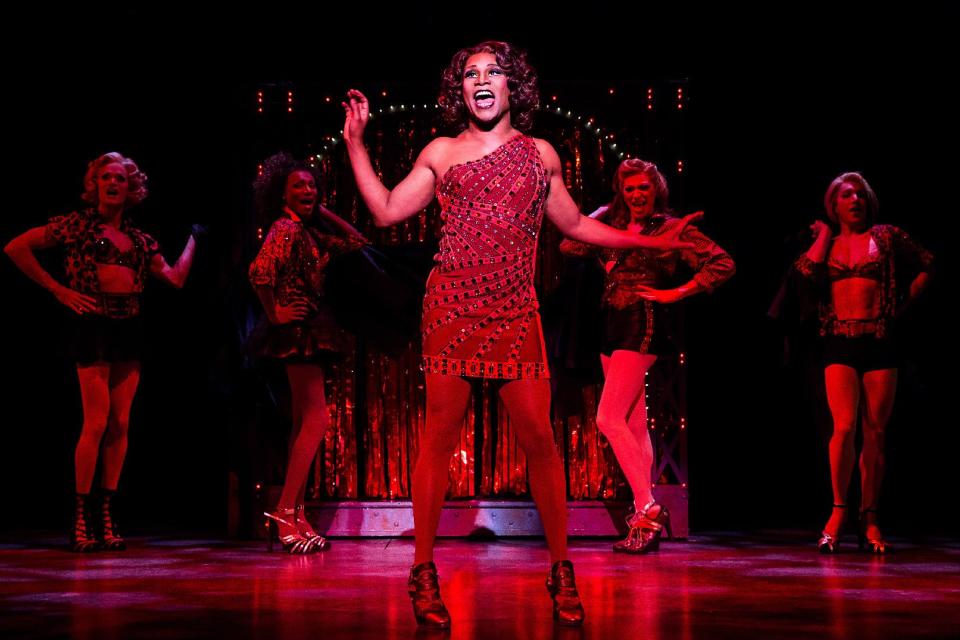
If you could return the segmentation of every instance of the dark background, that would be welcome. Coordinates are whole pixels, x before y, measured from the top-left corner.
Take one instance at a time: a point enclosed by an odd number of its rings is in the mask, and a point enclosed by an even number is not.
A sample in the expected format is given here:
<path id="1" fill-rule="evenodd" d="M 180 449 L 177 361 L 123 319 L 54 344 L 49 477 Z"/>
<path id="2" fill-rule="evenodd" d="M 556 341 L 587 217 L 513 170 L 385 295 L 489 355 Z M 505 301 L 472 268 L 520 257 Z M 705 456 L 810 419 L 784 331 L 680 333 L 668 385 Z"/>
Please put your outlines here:
<path id="1" fill-rule="evenodd" d="M 902 226 L 939 257 L 936 282 L 908 320 L 907 357 L 889 437 L 883 519 L 900 534 L 950 533 L 958 437 L 950 399 L 955 358 L 947 302 L 954 280 L 956 105 L 950 102 L 956 78 L 955 10 L 919 4 L 878 12 L 867 4 L 798 5 L 793 9 L 617 9 L 593 1 L 577 11 L 546 5 L 521 10 L 494 3 L 429 8 L 282 8 L 263 13 L 107 6 L 53 13 L 30 9 L 6 23 L 17 36 L 3 45 L 7 207 L 0 223 L 3 241 L 55 214 L 76 209 L 86 162 L 109 149 L 134 157 L 150 176 L 152 194 L 135 215 L 140 225 L 157 236 L 172 261 L 193 222 L 209 222 L 214 232 L 200 251 L 186 289 L 177 293 L 155 285 L 148 294 L 150 343 L 134 413 L 128 460 L 121 486 L 129 531 L 166 528 L 218 532 L 226 525 L 226 471 L 242 434 L 228 403 L 236 383 L 236 311 L 249 294 L 236 252 L 237 227 L 249 219 L 249 160 L 256 151 L 300 144 L 295 135 L 306 126 L 337 132 L 343 119 L 335 104 L 315 111 L 316 124 L 274 130 L 270 141 L 252 124 L 256 88 L 271 82 L 337 98 L 351 87 L 432 102 L 442 68 L 456 49 L 492 37 L 526 47 L 541 77 L 542 89 L 626 129 L 641 106 L 638 87 L 684 81 L 689 100 L 685 131 L 689 171 L 674 203 L 708 212 L 702 227 L 736 258 L 739 274 L 716 294 L 691 300 L 688 313 L 691 522 L 694 529 L 796 527 L 817 531 L 831 504 L 823 435 L 825 413 L 801 366 L 782 367 L 780 330 L 764 316 L 788 260 L 803 249 L 805 227 L 821 213 L 823 192 L 835 174 L 861 170 L 879 195 L 881 221 Z M 6 259 L 0 262 L 5 319 L 0 470 L 6 529 L 65 527 L 73 484 L 72 453 L 81 418 L 75 371 L 61 356 L 60 310 L 52 297 L 22 277 Z"/>

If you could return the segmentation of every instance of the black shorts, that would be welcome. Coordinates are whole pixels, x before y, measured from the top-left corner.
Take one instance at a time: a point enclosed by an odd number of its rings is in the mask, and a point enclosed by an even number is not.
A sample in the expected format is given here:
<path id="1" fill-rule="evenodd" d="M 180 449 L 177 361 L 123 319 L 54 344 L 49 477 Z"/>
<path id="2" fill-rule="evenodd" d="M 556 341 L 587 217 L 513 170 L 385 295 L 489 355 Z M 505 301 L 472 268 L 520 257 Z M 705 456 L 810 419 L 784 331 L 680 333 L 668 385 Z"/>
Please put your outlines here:
<path id="1" fill-rule="evenodd" d="M 616 350 L 628 350 L 640 353 L 658 355 L 663 355 L 662 337 L 655 329 L 655 325 L 659 325 L 659 306 L 649 301 L 641 301 L 621 309 L 610 307 L 604 307 L 604 328 L 601 352 L 605 355 L 609 355 Z"/>
<path id="2" fill-rule="evenodd" d="M 859 373 L 870 371 L 888 369 L 895 369 L 899 367 L 899 353 L 895 341 L 888 338 L 878 338 L 873 335 L 850 337 L 829 335 L 825 339 L 823 354 L 824 367 L 834 364 L 846 365 L 853 368 Z"/>

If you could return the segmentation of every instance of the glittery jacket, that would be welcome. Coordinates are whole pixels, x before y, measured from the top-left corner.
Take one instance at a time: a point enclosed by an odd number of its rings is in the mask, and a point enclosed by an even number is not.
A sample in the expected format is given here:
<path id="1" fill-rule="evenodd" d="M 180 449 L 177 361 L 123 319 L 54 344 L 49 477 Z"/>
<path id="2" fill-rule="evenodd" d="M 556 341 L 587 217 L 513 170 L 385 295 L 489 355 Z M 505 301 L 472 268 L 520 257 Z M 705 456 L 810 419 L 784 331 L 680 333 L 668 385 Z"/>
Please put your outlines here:
<path id="1" fill-rule="evenodd" d="M 305 300 L 309 308 L 305 320 L 283 324 L 272 324 L 265 317 L 252 332 L 249 347 L 256 355 L 277 358 L 297 358 L 310 359 L 324 352 L 345 352 L 351 348 L 351 338 L 335 321 L 331 307 L 324 299 L 325 270 L 332 257 L 362 247 L 366 242 L 362 238 L 329 234 L 284 215 L 273 223 L 261 249 L 249 268 L 249 280 L 254 287 L 271 287 L 277 304 L 287 306 L 297 299 Z"/>
<path id="2" fill-rule="evenodd" d="M 932 273 L 934 256 L 911 238 L 903 230 L 891 225 L 875 225 L 869 231 L 878 249 L 881 266 L 880 287 L 880 308 L 876 336 L 881 339 L 890 333 L 900 305 L 909 293 L 909 282 L 921 272 Z M 794 263 L 794 269 L 805 284 L 812 288 L 812 295 L 817 299 L 820 333 L 824 336 L 831 334 L 833 326 L 837 319 L 832 302 L 826 262 L 814 262 L 804 252 Z"/>
<path id="3" fill-rule="evenodd" d="M 656 252 L 646 249 L 608 249 L 568 239 L 561 242 L 560 251 L 566 255 L 585 257 L 596 254 L 604 265 L 612 261 L 615 265 L 607 272 L 602 300 L 602 305 L 620 309 L 642 301 L 638 287 L 645 286 L 659 289 L 676 286 L 676 274 L 682 262 L 694 271 L 693 280 L 706 290 L 711 291 L 734 275 L 735 265 L 729 254 L 696 228 L 688 226 L 680 236 L 682 240 L 694 243 L 696 248 L 682 251 Z M 681 219 L 661 214 L 654 214 L 645 223 L 640 233 L 644 235 L 656 236 L 661 235 L 680 224 Z M 595 217 L 601 221 L 608 214 L 609 210 Z"/>
<path id="4" fill-rule="evenodd" d="M 103 224 L 97 210 L 90 208 L 84 210 L 50 218 L 45 227 L 45 238 L 62 246 L 66 251 L 65 268 L 70 288 L 88 294 L 100 292 L 100 285 L 97 269 L 97 255 L 118 253 L 110 240 L 103 235 Z M 151 260 L 160 250 L 158 243 L 149 235 L 131 225 L 127 219 L 123 217 L 119 230 L 130 238 L 133 246 L 129 252 L 122 252 L 130 257 L 122 263 L 134 271 L 133 292 L 142 292 L 148 274 Z"/>
<path id="5" fill-rule="evenodd" d="M 313 310 L 317 308 L 322 300 L 326 266 L 332 257 L 364 246 L 364 241 L 354 237 L 343 237 L 327 234 L 285 216 L 276 220 L 272 225 L 261 249 L 249 268 L 249 280 L 254 287 L 267 286 L 273 288 L 276 301 L 283 306 L 289 305 L 294 298 L 305 298 Z"/>

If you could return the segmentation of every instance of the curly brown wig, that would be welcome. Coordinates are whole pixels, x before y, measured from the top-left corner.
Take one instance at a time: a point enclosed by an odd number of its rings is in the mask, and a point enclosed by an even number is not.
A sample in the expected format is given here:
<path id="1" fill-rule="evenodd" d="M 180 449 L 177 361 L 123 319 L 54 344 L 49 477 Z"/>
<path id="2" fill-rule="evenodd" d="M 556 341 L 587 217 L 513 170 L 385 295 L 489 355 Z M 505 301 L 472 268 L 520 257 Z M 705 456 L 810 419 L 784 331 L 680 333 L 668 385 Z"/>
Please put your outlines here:
<path id="1" fill-rule="evenodd" d="M 438 99 L 444 120 L 447 124 L 460 129 L 466 128 L 470 116 L 463 99 L 463 74 L 465 63 L 470 56 L 479 53 L 491 53 L 496 57 L 497 63 L 506 74 L 510 93 L 510 104 L 511 122 L 514 127 L 525 133 L 529 131 L 533 123 L 533 114 L 539 103 L 538 75 L 528 61 L 526 52 L 506 42 L 498 41 L 486 41 L 474 46 L 462 49 L 453 56 L 450 63 L 442 73 L 441 90 Z"/>
<path id="2" fill-rule="evenodd" d="M 253 183 L 255 211 L 258 222 L 262 224 L 267 224 L 275 219 L 282 210 L 287 178 L 293 172 L 303 170 L 314 176 L 315 180 L 319 183 L 319 175 L 316 168 L 303 161 L 298 160 L 286 152 L 279 152 L 269 157 L 263 161 L 261 171 Z"/>
<path id="3" fill-rule="evenodd" d="M 113 163 L 120 163 L 127 172 L 128 190 L 125 205 L 130 206 L 138 204 L 144 200 L 148 194 L 147 183 L 147 175 L 141 171 L 133 160 L 116 152 L 108 152 L 89 162 L 83 179 L 84 191 L 81 197 L 84 201 L 95 207 L 99 202 L 99 197 L 97 185 L 97 180 L 100 170 L 107 165 Z"/>

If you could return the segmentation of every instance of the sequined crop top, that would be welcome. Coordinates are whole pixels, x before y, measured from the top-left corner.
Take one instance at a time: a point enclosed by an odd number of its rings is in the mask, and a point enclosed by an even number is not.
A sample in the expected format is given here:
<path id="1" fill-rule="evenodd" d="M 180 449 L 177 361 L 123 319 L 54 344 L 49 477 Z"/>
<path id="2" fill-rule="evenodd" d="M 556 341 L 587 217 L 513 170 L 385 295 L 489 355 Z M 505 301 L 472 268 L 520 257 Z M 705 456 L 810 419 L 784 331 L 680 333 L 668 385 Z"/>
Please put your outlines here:
<path id="1" fill-rule="evenodd" d="M 151 261 L 160 251 L 159 245 L 150 235 L 131 225 L 127 218 L 123 218 L 119 230 L 130 239 L 132 246 L 130 250 L 122 252 L 103 234 L 102 221 L 96 210 L 89 208 L 76 212 L 51 218 L 45 226 L 45 239 L 63 247 L 65 251 L 65 271 L 71 288 L 84 293 L 99 293 L 100 285 L 97 264 L 113 264 L 131 268 L 134 272 L 133 292 L 141 292 L 148 275 Z"/>
<path id="2" fill-rule="evenodd" d="M 94 261 L 98 264 L 121 266 L 136 270 L 139 264 L 139 255 L 136 245 L 131 245 L 130 249 L 122 251 L 111 241 L 107 238 L 102 236 L 95 241 Z"/>
<path id="3" fill-rule="evenodd" d="M 832 260 L 828 261 L 827 266 L 828 278 L 830 282 L 834 282 L 845 279 L 854 278 L 864 278 L 882 282 L 883 278 L 883 263 L 879 256 L 875 257 L 869 257 L 865 260 L 853 265 L 848 265 Z"/>

